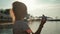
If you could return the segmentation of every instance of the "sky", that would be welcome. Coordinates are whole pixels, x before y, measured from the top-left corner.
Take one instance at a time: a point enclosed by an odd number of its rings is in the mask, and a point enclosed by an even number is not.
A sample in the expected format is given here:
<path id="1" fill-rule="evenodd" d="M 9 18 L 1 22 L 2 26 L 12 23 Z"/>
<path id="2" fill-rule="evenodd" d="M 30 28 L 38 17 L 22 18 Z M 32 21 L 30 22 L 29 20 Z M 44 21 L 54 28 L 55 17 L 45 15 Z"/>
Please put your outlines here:
<path id="1" fill-rule="evenodd" d="M 29 14 L 33 15 L 34 16 L 41 16 L 42 14 L 46 14 L 44 15 L 49 16 L 55 18 L 57 15 L 57 18 L 60 18 L 59 14 L 60 16 L 60 0 L 0 0 L 0 9 L 3 9 L 12 8 L 12 4 L 14 1 L 18 1 L 22 2 L 26 4 L 28 10 L 27 10 Z"/>

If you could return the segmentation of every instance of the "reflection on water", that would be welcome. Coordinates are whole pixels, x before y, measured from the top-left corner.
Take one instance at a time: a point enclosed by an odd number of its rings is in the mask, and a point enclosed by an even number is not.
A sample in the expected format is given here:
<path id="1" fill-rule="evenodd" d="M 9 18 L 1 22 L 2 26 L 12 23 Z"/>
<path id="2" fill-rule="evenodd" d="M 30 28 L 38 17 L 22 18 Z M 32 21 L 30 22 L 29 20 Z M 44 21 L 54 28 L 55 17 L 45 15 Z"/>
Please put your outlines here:
<path id="1" fill-rule="evenodd" d="M 1 24 L 3 25 L 0 24 L 0 34 L 13 34 L 12 29 L 12 24 L 8 25 L 4 24 L 6 25 Z"/>
<path id="2" fill-rule="evenodd" d="M 0 34 L 13 34 L 12 29 L 0 29 Z"/>
<path id="3" fill-rule="evenodd" d="M 60 34 L 60 22 L 51 21 L 53 22 L 49 21 L 47 21 L 44 26 L 42 30 L 41 34 Z M 29 24 L 29 26 L 33 32 L 36 32 L 37 28 L 38 29 L 40 22 L 33 22 Z M 12 29 L 0 29 L 0 34 L 13 34 Z"/>

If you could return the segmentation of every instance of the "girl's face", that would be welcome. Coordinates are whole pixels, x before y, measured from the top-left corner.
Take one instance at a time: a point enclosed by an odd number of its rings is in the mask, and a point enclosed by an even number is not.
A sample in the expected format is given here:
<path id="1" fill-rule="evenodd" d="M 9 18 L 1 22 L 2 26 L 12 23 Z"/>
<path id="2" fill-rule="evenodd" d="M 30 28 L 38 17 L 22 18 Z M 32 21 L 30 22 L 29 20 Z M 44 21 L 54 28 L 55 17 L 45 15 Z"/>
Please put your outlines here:
<path id="1" fill-rule="evenodd" d="M 12 9 L 10 9 L 10 16 L 12 17 L 13 21 L 15 21 L 15 17 Z"/>

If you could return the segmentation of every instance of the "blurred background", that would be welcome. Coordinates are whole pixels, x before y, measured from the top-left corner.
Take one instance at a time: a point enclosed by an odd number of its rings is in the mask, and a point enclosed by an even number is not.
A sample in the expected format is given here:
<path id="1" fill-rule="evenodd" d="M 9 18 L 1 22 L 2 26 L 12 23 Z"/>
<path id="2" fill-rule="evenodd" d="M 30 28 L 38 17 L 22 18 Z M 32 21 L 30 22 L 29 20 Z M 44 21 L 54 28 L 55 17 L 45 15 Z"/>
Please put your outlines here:
<path id="1" fill-rule="evenodd" d="M 33 23 L 29 24 L 29 27 L 32 29 L 33 33 L 34 31 L 35 33 L 38 28 L 40 23 L 39 19 L 40 19 L 43 14 L 47 17 L 47 21 L 42 30 L 41 34 L 60 34 L 60 0 L 0 0 L 0 34 L 13 34 L 12 28 L 13 26 L 12 27 L 13 23 L 12 24 L 13 19 L 11 17 L 9 11 L 10 13 L 10 9 L 12 9 L 12 3 L 15 1 L 19 1 L 25 3 L 27 7 L 27 11 L 28 13 L 27 17 L 31 17 L 33 20 L 37 20 L 39 21 L 31 22 Z"/>

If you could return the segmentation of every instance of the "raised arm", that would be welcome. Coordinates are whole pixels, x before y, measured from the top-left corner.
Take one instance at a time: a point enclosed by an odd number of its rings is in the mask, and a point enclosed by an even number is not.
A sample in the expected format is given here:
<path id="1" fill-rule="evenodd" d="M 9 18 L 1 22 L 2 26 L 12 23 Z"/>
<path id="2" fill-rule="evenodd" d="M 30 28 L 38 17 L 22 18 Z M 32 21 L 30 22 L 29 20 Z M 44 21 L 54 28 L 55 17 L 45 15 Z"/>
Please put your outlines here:
<path id="1" fill-rule="evenodd" d="M 32 34 L 40 34 L 44 25 L 45 24 L 47 19 L 46 18 L 44 15 L 41 20 L 41 24 L 39 26 L 38 30 L 34 33 Z"/>

